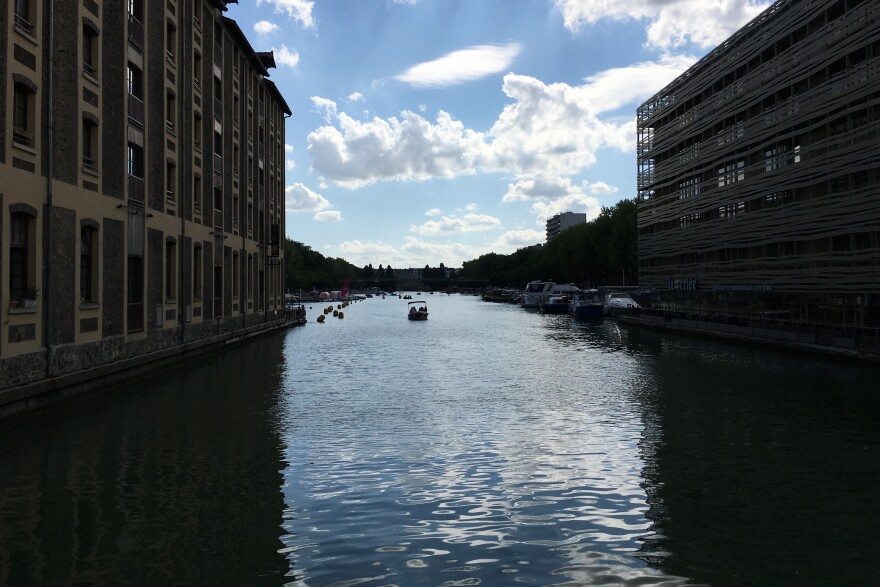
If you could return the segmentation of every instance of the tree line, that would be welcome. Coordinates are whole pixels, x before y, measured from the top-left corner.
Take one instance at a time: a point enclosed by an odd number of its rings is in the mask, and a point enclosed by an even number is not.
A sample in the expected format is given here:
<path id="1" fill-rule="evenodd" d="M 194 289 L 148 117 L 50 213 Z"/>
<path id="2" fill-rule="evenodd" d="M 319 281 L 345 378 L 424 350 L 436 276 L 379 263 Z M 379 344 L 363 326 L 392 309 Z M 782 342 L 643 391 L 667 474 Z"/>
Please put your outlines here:
<path id="1" fill-rule="evenodd" d="M 442 262 L 435 269 L 426 265 L 422 272 L 422 282 L 425 288 L 440 290 L 450 286 L 467 287 L 491 286 L 521 288 L 529 281 L 550 280 L 559 283 L 575 283 L 582 286 L 615 285 L 638 285 L 636 206 L 635 200 L 622 200 L 611 207 L 604 207 L 597 218 L 564 231 L 549 243 L 520 249 L 509 255 L 490 253 L 464 263 L 459 271 L 448 270 Z M 351 287 L 376 287 L 390 291 L 397 289 L 394 268 L 380 264 L 376 269 L 371 263 L 361 269 L 341 258 L 329 258 L 301 243 L 287 238 L 285 242 L 285 286 L 288 291 L 317 289 L 323 291 L 338 289 L 348 277 Z"/>
<path id="2" fill-rule="evenodd" d="M 574 283 L 584 286 L 612 285 L 637 285 L 638 279 L 636 205 L 634 200 L 623 200 L 611 207 L 604 207 L 597 218 L 584 224 L 580 224 L 566 230 L 547 244 L 520 249 L 509 255 L 488 254 L 464 263 L 461 272 L 463 279 L 483 282 L 487 285 L 521 288 L 531 280 L 550 280 L 559 283 Z"/>

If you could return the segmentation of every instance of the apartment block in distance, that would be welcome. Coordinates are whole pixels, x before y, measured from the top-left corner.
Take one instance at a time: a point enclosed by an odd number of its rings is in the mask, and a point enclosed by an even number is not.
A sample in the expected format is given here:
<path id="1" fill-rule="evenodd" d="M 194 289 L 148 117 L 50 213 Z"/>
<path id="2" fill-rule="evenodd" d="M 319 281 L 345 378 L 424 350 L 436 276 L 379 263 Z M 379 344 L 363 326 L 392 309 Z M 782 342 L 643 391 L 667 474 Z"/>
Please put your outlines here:
<path id="1" fill-rule="evenodd" d="M 691 327 L 726 329 L 732 333 L 880 355 L 880 111 L 880 3 L 872 0 L 780 0 L 638 108 L 638 240 L 641 287 L 655 289 L 666 320 L 688 320 Z"/>
<path id="2" fill-rule="evenodd" d="M 565 212 L 560 214 L 555 215 L 546 221 L 546 241 L 549 242 L 564 231 L 578 224 L 586 223 L 586 213 Z"/>
<path id="3" fill-rule="evenodd" d="M 274 55 L 255 51 L 235 22 L 224 16 L 227 2 L 216 0 L 67 0 L 63 1 L 3 0 L 0 33 L 0 94 L 5 102 L 0 116 L 0 412 L 43 401 L 68 384 L 279 327 L 283 319 L 284 133 L 289 107 L 269 77 Z"/>

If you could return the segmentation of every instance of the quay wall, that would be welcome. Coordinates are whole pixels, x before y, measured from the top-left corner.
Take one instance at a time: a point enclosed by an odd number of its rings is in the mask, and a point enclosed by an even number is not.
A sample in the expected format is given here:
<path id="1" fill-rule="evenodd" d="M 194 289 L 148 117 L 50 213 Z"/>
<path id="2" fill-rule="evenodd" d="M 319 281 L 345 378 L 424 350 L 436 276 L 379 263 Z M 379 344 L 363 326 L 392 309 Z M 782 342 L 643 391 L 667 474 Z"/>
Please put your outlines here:
<path id="1" fill-rule="evenodd" d="M 46 349 L 0 359 L 0 420 L 22 413 L 43 409 L 61 400 L 93 391 L 133 378 L 160 365 L 165 365 L 192 359 L 207 353 L 224 351 L 229 345 L 305 323 L 305 313 L 274 311 L 264 315 L 251 315 L 195 324 L 190 324 L 149 332 L 139 337 L 122 336 L 105 338 L 92 343 L 54 346 L 48 359 L 48 369 Z"/>

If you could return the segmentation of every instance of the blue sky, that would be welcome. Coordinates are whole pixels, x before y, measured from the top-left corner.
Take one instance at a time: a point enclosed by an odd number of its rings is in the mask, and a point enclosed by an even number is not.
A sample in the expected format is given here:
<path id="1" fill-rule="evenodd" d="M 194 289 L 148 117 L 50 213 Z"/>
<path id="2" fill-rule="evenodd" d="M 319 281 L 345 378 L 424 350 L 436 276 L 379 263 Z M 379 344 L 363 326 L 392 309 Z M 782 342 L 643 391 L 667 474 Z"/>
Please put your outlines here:
<path id="1" fill-rule="evenodd" d="M 257 51 L 273 49 L 278 67 L 269 73 L 294 111 L 286 126 L 286 203 L 287 235 L 329 256 L 342 257 L 359 266 L 370 263 L 402 268 L 444 265 L 454 267 L 488 252 L 505 254 L 544 241 L 544 221 L 560 211 L 586 212 L 593 219 L 603 207 L 635 195 L 635 108 L 769 5 L 755 0 L 242 0 L 226 14 L 237 21 Z"/>

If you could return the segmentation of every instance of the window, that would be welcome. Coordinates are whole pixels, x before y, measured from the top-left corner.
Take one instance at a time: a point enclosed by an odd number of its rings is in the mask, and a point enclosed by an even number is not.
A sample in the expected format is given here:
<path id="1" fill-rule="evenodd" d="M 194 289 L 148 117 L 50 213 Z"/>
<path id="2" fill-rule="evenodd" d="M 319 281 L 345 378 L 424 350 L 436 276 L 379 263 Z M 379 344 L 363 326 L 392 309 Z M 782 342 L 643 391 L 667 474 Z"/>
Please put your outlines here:
<path id="1" fill-rule="evenodd" d="M 96 238 L 97 230 L 92 226 L 83 226 L 81 230 L 80 253 L 80 303 L 93 303 L 97 301 L 96 290 L 97 277 L 96 264 L 96 257 L 97 253 L 96 242 Z"/>
<path id="2" fill-rule="evenodd" d="M 194 176 L 193 185 L 193 206 L 195 212 L 201 212 L 202 192 L 202 186 L 201 177 L 197 176 Z"/>
<path id="3" fill-rule="evenodd" d="M 31 296 L 32 273 L 30 265 L 31 259 L 30 253 L 33 217 L 21 212 L 11 214 L 10 235 L 10 253 L 9 294 L 11 300 L 23 300 Z"/>
<path id="4" fill-rule="evenodd" d="M 238 228 L 239 222 L 239 199 L 238 195 L 233 195 L 232 214 L 232 223 L 234 228 Z"/>
<path id="5" fill-rule="evenodd" d="M 247 230 L 249 234 L 252 233 L 253 229 L 252 222 L 253 224 L 253 207 L 252 203 L 248 203 L 247 208 L 247 219 L 246 217 L 247 224 Z"/>
<path id="6" fill-rule="evenodd" d="M 247 283 L 246 286 L 247 296 L 249 299 L 252 298 L 253 267 L 253 256 L 248 254 L 247 261 L 247 272 L 246 279 Z"/>
<path id="7" fill-rule="evenodd" d="M 129 143 L 127 157 L 128 174 L 129 198 L 142 202 L 144 201 L 144 165 L 143 150 L 139 146 Z"/>
<path id="8" fill-rule="evenodd" d="M 170 204 L 175 202 L 176 172 L 176 165 L 172 162 L 168 162 L 166 165 L 166 199 Z"/>
<path id="9" fill-rule="evenodd" d="M 165 252 L 165 294 L 166 302 L 173 301 L 176 297 L 176 242 L 170 239 L 166 241 Z"/>
<path id="10" fill-rule="evenodd" d="M 30 88 L 22 83 L 15 83 L 13 91 L 13 140 L 16 144 L 30 148 L 34 148 L 34 130 L 33 105 L 34 95 Z"/>
<path id="11" fill-rule="evenodd" d="M 127 71 L 127 85 L 129 94 L 141 100 L 143 99 L 144 92 L 143 79 L 143 72 L 136 66 L 129 61 Z"/>
<path id="12" fill-rule="evenodd" d="M 202 300 L 202 265 L 203 261 L 202 256 L 202 247 L 200 244 L 196 244 L 193 249 L 193 300 Z"/>
<path id="13" fill-rule="evenodd" d="M 233 299 L 239 299 L 240 282 L 239 263 L 239 254 L 237 251 L 233 253 L 232 272 L 232 293 Z"/>
<path id="14" fill-rule="evenodd" d="M 34 32 L 33 19 L 33 15 L 31 9 L 31 0 L 15 0 L 15 13 L 14 18 L 16 28 L 21 32 L 23 32 L 32 37 Z"/>
<path id="15" fill-rule="evenodd" d="M 91 120 L 85 118 L 82 122 L 82 159 L 84 169 L 96 173 L 98 171 L 96 146 L 97 138 L 97 125 Z"/>
<path id="16" fill-rule="evenodd" d="M 202 59 L 201 55 L 198 51 L 194 51 L 193 83 L 196 89 L 200 89 L 201 85 L 202 71 Z"/>
<path id="17" fill-rule="evenodd" d="M 175 95 L 169 91 L 166 95 L 166 129 L 171 135 L 175 134 L 176 108 L 176 102 Z"/>
<path id="18" fill-rule="evenodd" d="M 169 20 L 166 24 L 166 57 L 173 66 L 176 53 L 176 28 L 173 22 Z"/>
<path id="19" fill-rule="evenodd" d="M 194 115 L 193 138 L 193 142 L 196 150 L 201 151 L 202 133 L 202 118 L 200 112 L 195 112 Z"/>
<path id="20" fill-rule="evenodd" d="M 98 32 L 90 26 L 83 24 L 83 71 L 92 78 L 97 79 L 98 55 Z"/>

